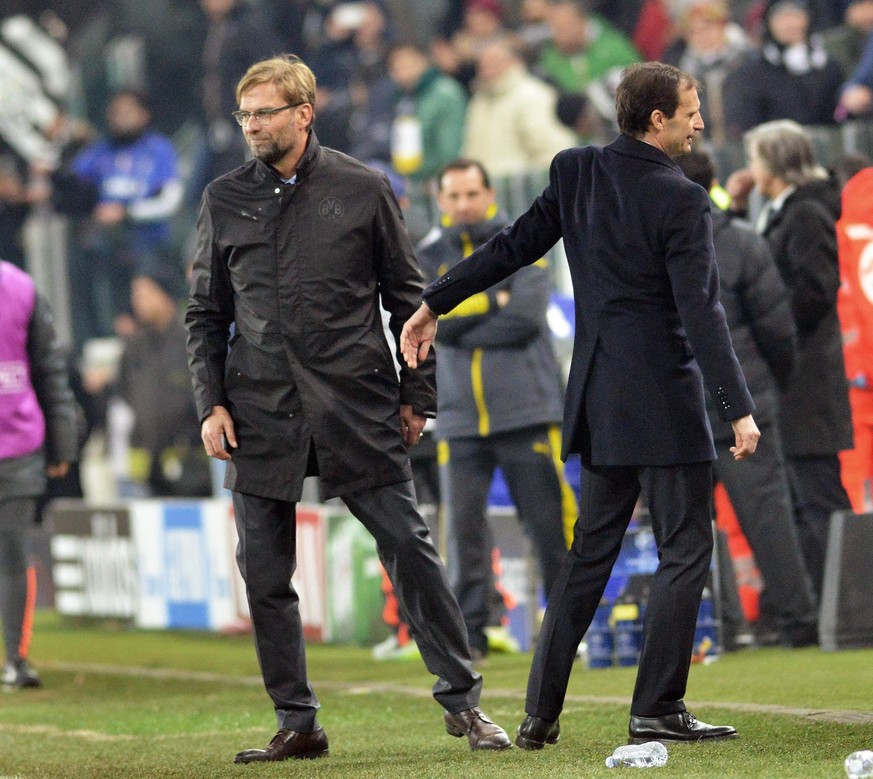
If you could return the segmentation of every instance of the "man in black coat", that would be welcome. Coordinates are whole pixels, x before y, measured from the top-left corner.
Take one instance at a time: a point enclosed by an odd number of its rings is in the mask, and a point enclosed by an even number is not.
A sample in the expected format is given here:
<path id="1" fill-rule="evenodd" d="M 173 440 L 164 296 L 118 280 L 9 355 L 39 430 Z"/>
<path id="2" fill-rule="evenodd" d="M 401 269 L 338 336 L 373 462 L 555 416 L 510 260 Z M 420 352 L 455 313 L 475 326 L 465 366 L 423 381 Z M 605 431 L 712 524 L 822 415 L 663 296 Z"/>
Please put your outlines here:
<path id="1" fill-rule="evenodd" d="M 779 391 L 788 388 L 797 355 L 797 333 L 789 294 L 765 240 L 756 234 L 750 224 L 716 208 L 712 212 L 714 245 L 720 277 L 720 296 L 735 350 L 755 405 L 755 417 L 762 434 L 754 459 L 739 463 L 728 455 L 733 436 L 730 425 L 720 419 L 713 401 L 706 404 L 719 458 L 714 463 L 714 476 L 724 484 L 762 576 L 765 588 L 761 615 L 768 632 L 759 629 L 758 637 L 767 644 L 776 641 L 792 648 L 817 643 L 817 609 L 793 517 L 791 497 L 779 425 Z M 709 190 L 714 180 L 714 164 L 706 152 L 694 151 L 677 160 L 680 167 L 689 179 Z"/>
<path id="2" fill-rule="evenodd" d="M 399 381 L 382 325 L 379 302 L 390 315 L 390 328 L 398 340 L 403 322 L 414 312 L 423 280 L 387 177 L 342 154 L 320 146 L 314 133 L 315 77 L 297 57 L 276 57 L 254 64 L 236 87 L 240 110 L 235 113 L 255 159 L 209 184 L 202 199 L 187 321 L 189 361 L 206 453 L 228 463 L 226 485 L 232 492 L 239 541 L 237 559 L 246 587 L 263 680 L 276 710 L 279 731 L 267 748 L 237 753 L 235 763 L 321 757 L 328 753 L 328 740 L 316 717 L 319 704 L 307 677 L 304 642 L 297 595 L 289 581 L 296 567 L 295 517 L 305 475 L 318 473 L 325 497 L 339 496 L 375 537 L 380 556 L 428 669 L 438 677 L 433 695 L 444 708 L 445 729 L 453 736 L 467 736 L 472 749 L 501 749 L 512 746 L 506 734 L 479 711 L 481 676 L 473 670 L 461 614 L 414 498 L 408 452 L 436 407 L 432 360 L 419 374 L 403 369 Z"/>
<path id="3" fill-rule="evenodd" d="M 601 599 L 644 482 L 660 561 L 653 579 L 629 727 L 631 740 L 695 740 L 735 736 L 734 727 L 703 724 L 687 711 L 683 702 L 700 599 L 710 563 L 713 543 L 711 519 L 713 440 L 704 405 L 704 378 L 723 418 L 731 422 L 736 436 L 732 455 L 740 460 L 754 452 L 759 434 L 751 414 L 753 404 L 734 353 L 718 292 L 718 276 L 713 254 L 709 197 L 703 189 L 687 180 L 671 157 L 686 153 L 703 127 L 695 81 L 689 74 L 662 63 L 643 63 L 626 69 L 615 99 L 621 135 L 609 146 L 567 149 L 553 160 L 548 188 L 516 222 L 426 289 L 422 306 L 404 327 L 400 345 L 411 368 L 426 356 L 433 339 L 438 315 L 542 256 L 562 237 L 574 285 L 576 334 L 565 407 L 563 453 L 579 452 L 583 463 L 580 510 L 572 546 L 551 593 L 528 684 L 525 718 L 515 743 L 533 750 L 558 740 L 560 714 L 575 653 Z"/>
<path id="4" fill-rule="evenodd" d="M 833 512 L 852 508 L 841 479 L 840 451 L 853 448 L 853 433 L 841 334 L 836 303 L 840 281 L 836 229 L 841 207 L 839 187 L 816 161 L 814 149 L 802 126 L 788 119 L 761 124 L 746 135 L 750 172 L 757 189 L 768 201 L 759 226 L 791 295 L 792 310 L 798 329 L 799 354 L 793 376 L 781 396 L 781 429 L 794 502 L 795 517 L 807 568 L 817 595 L 821 595 L 830 519 Z"/>

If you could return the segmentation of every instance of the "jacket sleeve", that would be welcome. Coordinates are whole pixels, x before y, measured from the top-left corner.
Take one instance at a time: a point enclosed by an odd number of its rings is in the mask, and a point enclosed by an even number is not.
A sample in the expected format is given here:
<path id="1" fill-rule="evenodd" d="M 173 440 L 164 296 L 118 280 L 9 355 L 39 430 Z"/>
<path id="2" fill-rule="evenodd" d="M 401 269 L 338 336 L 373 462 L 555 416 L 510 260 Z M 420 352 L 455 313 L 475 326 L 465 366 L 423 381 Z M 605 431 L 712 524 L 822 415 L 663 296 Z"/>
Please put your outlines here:
<path id="1" fill-rule="evenodd" d="M 436 357 L 433 349 L 415 371 L 407 367 L 400 351 L 400 335 L 404 324 L 419 307 L 424 281 L 398 204 L 385 174 L 380 174 L 381 180 L 374 225 L 374 258 L 382 306 L 389 314 L 388 326 L 395 340 L 395 351 L 399 367 L 401 405 L 411 405 L 415 413 L 431 417 L 436 417 Z"/>
<path id="2" fill-rule="evenodd" d="M 31 370 L 31 380 L 46 421 L 46 457 L 49 464 L 75 462 L 78 458 L 78 433 L 75 401 L 68 379 L 68 370 L 65 352 L 57 338 L 51 308 L 45 299 L 38 293 L 28 332 L 28 353 Z"/>
<path id="3" fill-rule="evenodd" d="M 751 325 L 752 334 L 756 345 L 780 388 L 784 389 L 793 370 L 797 354 L 797 333 L 788 290 L 781 277 L 765 240 L 749 231 L 740 252 L 745 261 L 740 286 L 740 296 L 743 308 Z"/>
<path id="4" fill-rule="evenodd" d="M 702 187 L 695 186 L 693 192 L 686 189 L 666 192 L 663 196 L 670 205 L 665 229 L 666 251 L 666 265 L 678 313 L 710 394 L 722 419 L 728 422 L 742 417 L 754 411 L 754 405 L 733 348 L 724 310 L 719 299 L 719 282 L 713 247 L 711 214 L 709 197 Z"/>
<path id="5" fill-rule="evenodd" d="M 462 334 L 458 340 L 458 345 L 464 348 L 522 348 L 538 335 L 542 329 L 548 304 L 550 282 L 544 260 L 519 270 L 509 278 L 509 284 L 506 289 L 509 294 L 509 302 L 503 307 L 494 309 L 491 314 Z"/>
<path id="6" fill-rule="evenodd" d="M 436 313 L 445 314 L 472 294 L 483 291 L 506 278 L 520 268 L 535 262 L 549 251 L 561 237 L 561 224 L 558 198 L 560 153 L 551 164 L 549 184 L 528 210 L 509 227 L 496 235 L 444 274 L 427 288 L 423 296 L 426 303 Z"/>
<path id="7" fill-rule="evenodd" d="M 201 421 L 207 417 L 216 405 L 227 406 L 227 400 L 224 385 L 224 375 L 230 329 L 234 316 L 233 292 L 228 270 L 223 258 L 215 247 L 212 215 L 207 191 L 202 198 L 197 225 L 197 244 L 193 267 L 192 287 L 186 315 L 188 364 L 193 387 L 198 416 Z"/>

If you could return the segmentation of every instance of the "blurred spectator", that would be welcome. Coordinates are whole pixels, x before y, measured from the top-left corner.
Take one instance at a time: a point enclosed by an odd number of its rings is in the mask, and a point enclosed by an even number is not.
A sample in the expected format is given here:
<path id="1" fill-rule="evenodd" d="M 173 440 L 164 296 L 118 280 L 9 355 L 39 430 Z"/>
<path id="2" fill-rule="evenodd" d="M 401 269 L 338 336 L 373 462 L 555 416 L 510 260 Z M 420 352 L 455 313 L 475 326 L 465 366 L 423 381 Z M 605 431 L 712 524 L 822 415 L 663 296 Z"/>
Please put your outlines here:
<path id="1" fill-rule="evenodd" d="M 664 51 L 672 35 L 672 20 L 666 3 L 661 0 L 594 0 L 588 4 L 589 10 L 600 15 L 619 31 L 628 37 L 645 60 L 652 61 L 662 60 Z"/>
<path id="2" fill-rule="evenodd" d="M 823 32 L 822 37 L 825 46 L 830 56 L 839 61 L 844 74 L 852 74 L 855 70 L 862 58 L 868 39 L 873 31 L 873 0 L 850 0 L 844 12 L 842 23 Z"/>
<path id="3" fill-rule="evenodd" d="M 464 138 L 464 155 L 481 162 L 492 176 L 505 176 L 547 169 L 556 152 L 576 144 L 576 135 L 558 120 L 556 112 L 557 94 L 551 86 L 530 74 L 512 44 L 505 40 L 490 43 L 480 52 L 474 90 L 468 108 Z"/>
<path id="4" fill-rule="evenodd" d="M 210 466 L 200 440 L 200 428 L 188 375 L 185 331 L 177 302 L 183 294 L 181 274 L 167 269 L 157 269 L 147 274 L 136 274 L 131 285 L 131 304 L 138 328 L 126 342 L 119 369 L 119 388 L 121 395 L 133 411 L 130 470 L 134 481 L 146 487 L 146 494 L 152 496 L 207 496 L 211 494 Z"/>
<path id="5" fill-rule="evenodd" d="M 128 307 L 130 281 L 134 273 L 174 265 L 177 261 L 169 255 L 170 219 L 181 203 L 182 193 L 175 148 L 167 137 L 150 129 L 151 113 L 146 97 L 133 90 L 121 90 L 113 97 L 107 111 L 108 134 L 84 149 L 71 161 L 69 168 L 54 176 L 55 201 L 62 210 L 87 216 L 77 225 L 70 259 L 72 296 L 74 301 L 74 336 L 79 347 L 87 338 L 129 332 L 131 322 Z"/>
<path id="6" fill-rule="evenodd" d="M 751 44 L 740 26 L 730 21 L 728 3 L 724 0 L 687 0 L 680 8 L 678 15 L 678 26 L 680 37 L 664 52 L 663 61 L 681 68 L 695 77 L 704 88 L 700 91 L 701 113 L 705 119 L 707 135 L 715 144 L 723 144 L 726 139 L 726 120 L 723 99 L 723 86 L 726 76 L 741 64 L 750 51 Z"/>
<path id="7" fill-rule="evenodd" d="M 346 125 L 347 146 L 341 149 L 358 159 L 390 161 L 390 135 L 394 114 L 397 90 L 388 73 L 388 57 L 393 33 L 384 8 L 378 2 L 355 2 L 338 6 L 330 18 L 332 27 L 337 26 L 336 17 L 345 24 L 335 33 L 337 54 L 333 78 L 344 72 L 338 92 L 332 92 L 333 98 L 343 92 L 348 108 Z M 318 62 L 313 65 L 319 78 L 319 103 L 323 103 L 326 79 L 320 78 Z M 318 111 L 319 132 L 323 136 L 324 115 Z"/>
<path id="8" fill-rule="evenodd" d="M 604 18 L 586 11 L 584 3 L 579 0 L 559 0 L 553 6 L 550 15 L 552 34 L 551 43 L 545 46 L 537 66 L 539 73 L 552 82 L 563 92 L 582 92 L 595 82 L 628 65 L 640 60 L 640 55 L 628 38 L 610 25 Z"/>
<path id="9" fill-rule="evenodd" d="M 556 105 L 556 114 L 559 121 L 569 128 L 575 133 L 580 144 L 605 142 L 607 135 L 607 125 L 593 106 L 591 101 L 582 93 L 566 93 L 559 96 Z"/>
<path id="10" fill-rule="evenodd" d="M 47 476 L 63 476 L 77 456 L 77 433 L 73 399 L 67 380 L 66 364 L 53 324 L 52 312 L 28 275 L 10 263 L 0 260 L 0 376 L 0 610 L 6 659 L 2 677 L 3 691 L 41 686 L 40 678 L 27 662 L 33 614 L 33 599 L 28 599 L 28 569 L 30 553 L 30 532 L 35 518 L 36 500 L 45 490 Z"/>
<path id="11" fill-rule="evenodd" d="M 501 0 L 465 0 L 462 15 L 462 26 L 447 39 L 437 38 L 432 41 L 431 49 L 434 60 L 441 70 L 454 78 L 469 91 L 471 83 L 475 75 L 478 57 L 484 46 L 492 41 L 506 36 L 509 32 L 504 23 L 504 9 Z"/>
<path id="12" fill-rule="evenodd" d="M 421 49 L 413 44 L 401 44 L 393 48 L 389 56 L 390 76 L 402 93 L 396 109 L 396 115 L 392 132 L 392 161 L 396 170 L 414 181 L 429 181 L 443 165 L 457 157 L 461 146 L 466 108 L 466 96 L 457 81 L 441 73 Z"/>
<path id="13" fill-rule="evenodd" d="M 852 448 L 852 430 L 845 368 L 836 303 L 840 281 L 835 224 L 840 212 L 840 192 L 836 183 L 816 161 L 812 145 L 800 124 L 784 119 L 760 125 L 746 135 L 746 145 L 753 184 L 768 201 L 756 226 L 767 240 L 781 274 L 790 291 L 799 339 L 798 361 L 780 400 L 780 421 L 797 525 L 805 560 L 816 593 L 820 598 L 831 513 L 852 507 L 840 479 L 839 451 Z"/>
<path id="14" fill-rule="evenodd" d="M 533 67 L 539 59 L 544 46 L 551 41 L 552 36 L 551 25 L 549 19 L 552 5 L 551 0 L 522 0 L 519 10 L 519 22 L 517 30 L 517 34 L 520 50 L 528 66 Z"/>
<path id="15" fill-rule="evenodd" d="M 493 539 L 487 521 L 488 494 L 497 466 L 502 470 L 524 531 L 536 550 L 544 593 L 547 597 L 567 552 L 563 529 L 564 495 L 572 496 L 559 463 L 559 449 L 563 386 L 546 319 L 550 282 L 546 261 L 542 260 L 515 273 L 509 280 L 466 301 L 442 320 L 438 338 L 437 383 L 441 390 L 434 435 L 445 444 L 441 482 L 448 527 L 449 556 L 447 570 L 464 617 L 473 659 L 488 654 L 489 596 L 493 589 L 492 558 Z M 428 282 L 433 281 L 510 223 L 499 212 L 486 170 L 477 161 L 456 159 L 437 176 L 437 198 L 442 214 L 440 225 L 418 246 L 417 255 Z M 574 500 L 566 513 L 572 523 L 577 510 Z"/>
<path id="16" fill-rule="evenodd" d="M 827 54 L 820 36 L 810 33 L 810 16 L 805 0 L 780 0 L 768 8 L 763 41 L 760 50 L 754 52 L 725 80 L 724 91 L 725 115 L 729 133 L 736 140 L 746 131 L 759 124 L 779 119 L 791 119 L 804 125 L 822 125 L 833 124 L 843 76 L 839 63 Z"/>
<path id="17" fill-rule="evenodd" d="M 837 231 L 842 281 L 838 297 L 838 310 L 841 326 L 854 434 L 854 449 L 841 452 L 842 478 L 854 510 L 859 513 L 873 510 L 873 273 L 866 258 L 873 233 L 873 168 L 867 166 L 850 178 L 842 190 L 842 213 L 837 225 Z"/>
<path id="18" fill-rule="evenodd" d="M 717 207 L 712 207 L 713 239 L 720 280 L 720 296 L 735 350 L 755 405 L 755 419 L 762 434 L 754 457 L 739 463 L 729 454 L 736 438 L 730 425 L 721 420 L 714 402 L 707 397 L 707 410 L 719 458 L 713 462 L 715 479 L 724 485 L 763 579 L 765 590 L 762 607 L 762 620 L 773 626 L 773 639 L 792 648 L 817 643 L 817 609 L 794 522 L 791 497 L 778 422 L 780 389 L 787 388 L 797 355 L 797 331 L 791 308 L 791 300 L 765 240 L 756 234 L 749 223 L 732 217 Z M 676 159 L 686 176 L 709 191 L 717 184 L 713 161 L 706 153 L 695 151 Z M 771 638 L 759 629 L 759 637 L 766 642 Z"/>
<path id="19" fill-rule="evenodd" d="M 54 139 L 63 123 L 63 107 L 71 88 L 71 72 L 64 49 L 43 29 L 26 16 L 19 14 L 0 20 L 0 257 L 24 268 L 25 260 L 22 231 L 32 203 L 43 198 L 45 193 L 40 191 L 39 180 L 46 171 L 56 166 L 58 161 L 58 147 Z"/>
<path id="20" fill-rule="evenodd" d="M 842 51 L 851 50 L 851 42 L 863 41 L 860 51 L 844 70 L 850 75 L 841 92 L 837 115 L 838 119 L 870 115 L 873 111 L 873 0 L 861 0 L 850 5 L 845 14 L 846 21 L 841 29 L 845 30 L 843 37 L 849 37 L 848 41 L 838 39 L 834 32 L 834 46 Z"/>
<path id="21" fill-rule="evenodd" d="M 243 136 L 230 114 L 237 108 L 234 90 L 238 81 L 252 63 L 266 56 L 280 52 L 282 43 L 258 8 L 242 0 L 198 0 L 204 15 L 203 39 L 200 54 L 199 70 L 202 74 L 198 93 L 201 123 L 204 134 L 203 143 L 195 159 L 185 198 L 188 204 L 198 203 L 203 189 L 211 180 L 243 164 L 247 157 L 247 147 Z"/>

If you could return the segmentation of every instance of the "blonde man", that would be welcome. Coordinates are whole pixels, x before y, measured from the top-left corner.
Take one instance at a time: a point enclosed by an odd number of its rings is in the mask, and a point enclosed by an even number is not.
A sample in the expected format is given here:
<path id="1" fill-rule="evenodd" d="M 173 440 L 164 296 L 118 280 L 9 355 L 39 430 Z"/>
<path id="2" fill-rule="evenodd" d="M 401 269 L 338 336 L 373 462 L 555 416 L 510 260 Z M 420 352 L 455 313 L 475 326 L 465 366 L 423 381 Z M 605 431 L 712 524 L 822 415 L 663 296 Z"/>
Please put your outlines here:
<path id="1" fill-rule="evenodd" d="M 277 57 L 254 64 L 237 85 L 238 110 L 234 113 L 255 159 L 208 185 L 201 204 L 191 298 L 187 315 L 189 360 L 206 453 L 228 463 L 226 486 L 232 490 L 239 541 L 237 560 L 246 585 L 258 655 L 266 688 L 275 706 L 279 730 L 266 749 L 250 749 L 235 755 L 238 763 L 327 756 L 328 740 L 316 717 L 319 703 L 307 678 L 304 641 L 296 593 L 289 582 L 295 567 L 295 513 L 305 475 L 319 474 L 324 497 L 340 496 L 376 539 L 381 557 L 429 670 L 439 678 L 433 689 L 451 736 L 467 736 L 472 749 L 501 749 L 512 746 L 504 731 L 479 711 L 481 676 L 473 671 L 461 615 L 414 498 L 408 452 L 436 407 L 433 361 L 416 373 L 403 368 L 398 377 L 382 327 L 379 303 L 387 310 L 395 340 L 419 301 L 423 281 L 387 176 L 320 144 L 313 130 L 317 87 L 311 70 L 297 57 Z M 228 345 L 231 324 L 236 332 Z"/>

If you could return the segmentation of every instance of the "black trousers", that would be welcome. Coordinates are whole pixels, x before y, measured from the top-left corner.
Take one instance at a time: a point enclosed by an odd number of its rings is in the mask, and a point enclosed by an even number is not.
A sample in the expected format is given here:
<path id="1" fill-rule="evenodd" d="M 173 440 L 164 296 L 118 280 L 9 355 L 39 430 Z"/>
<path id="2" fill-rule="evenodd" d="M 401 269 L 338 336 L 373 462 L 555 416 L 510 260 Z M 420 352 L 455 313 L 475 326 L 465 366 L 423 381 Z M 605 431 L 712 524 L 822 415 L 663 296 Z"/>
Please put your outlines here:
<path id="1" fill-rule="evenodd" d="M 667 467 L 600 467 L 583 465 L 580 493 L 580 516 L 576 524 L 573 543 L 551 593 L 527 683 L 526 713 L 553 722 L 561 712 L 577 647 L 586 632 L 601 599 L 641 490 L 645 489 L 660 561 L 652 585 L 645 613 L 643 643 L 630 713 L 637 716 L 660 716 L 682 711 L 699 606 L 712 555 L 712 475 L 711 462 Z"/>
<path id="2" fill-rule="evenodd" d="M 808 572 L 817 596 L 821 597 L 831 514 L 836 511 L 851 510 L 851 502 L 841 481 L 839 456 L 834 454 L 787 458 L 789 481 L 794 502 L 794 516 Z"/>
<path id="3" fill-rule="evenodd" d="M 496 468 L 501 468 L 521 525 L 536 551 L 544 591 L 547 597 L 567 554 L 563 525 L 563 477 L 557 468 L 549 437 L 549 425 L 541 425 L 483 437 L 448 439 L 448 460 L 441 470 L 442 490 L 448 526 L 448 566 L 451 583 L 463 613 L 471 647 L 487 653 L 485 629 L 490 623 L 491 602 L 490 596 L 494 589 L 492 558 L 493 537 L 487 519 L 487 499 Z M 568 487 L 566 493 L 572 497 L 572 489 Z"/>
<path id="4" fill-rule="evenodd" d="M 714 464 L 714 477 L 723 483 L 736 513 L 739 524 L 751 548 L 764 582 L 766 607 L 773 615 L 776 627 L 788 638 L 796 631 L 800 632 L 817 623 L 816 599 L 806 567 L 794 519 L 788 478 L 778 427 L 762 424 L 760 440 L 754 456 L 738 462 L 730 455 L 729 448 L 735 442 L 726 440 L 715 442 L 719 458 Z"/>
<path id="5" fill-rule="evenodd" d="M 441 561 L 434 548 L 427 527 L 416 506 L 411 480 L 343 496 L 344 503 L 376 539 L 380 559 L 392 581 L 401 609 L 418 644 L 427 669 L 438 678 L 433 689 L 434 697 L 445 709 L 453 713 L 479 705 L 482 677 L 472 669 L 465 628 Z M 319 703 L 307 676 L 304 640 L 297 595 L 290 581 L 296 566 L 296 503 L 262 498 L 235 492 L 233 498 L 238 536 L 237 561 L 246 586 L 257 654 L 266 688 L 276 710 L 278 727 L 309 733 L 315 728 Z"/>

